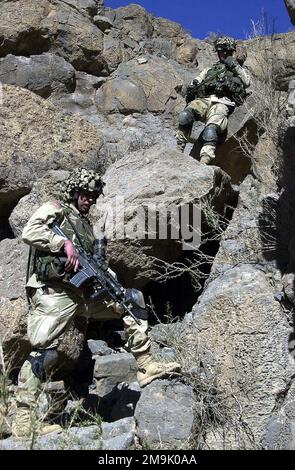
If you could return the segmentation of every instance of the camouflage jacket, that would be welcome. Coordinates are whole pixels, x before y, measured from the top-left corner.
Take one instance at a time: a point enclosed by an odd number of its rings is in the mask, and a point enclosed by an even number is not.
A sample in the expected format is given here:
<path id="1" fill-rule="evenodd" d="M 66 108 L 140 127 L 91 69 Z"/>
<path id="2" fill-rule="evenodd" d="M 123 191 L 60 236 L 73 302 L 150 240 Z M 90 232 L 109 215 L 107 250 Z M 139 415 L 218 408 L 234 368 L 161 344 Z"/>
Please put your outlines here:
<path id="1" fill-rule="evenodd" d="M 83 245 L 83 248 L 89 252 L 94 252 L 95 243 L 95 239 L 92 228 L 88 219 L 79 212 L 74 205 L 63 204 L 53 201 L 43 204 L 33 215 L 24 228 L 22 235 L 23 241 L 32 247 L 32 257 L 29 269 L 29 278 L 27 283 L 27 287 L 37 288 L 45 285 L 39 277 L 37 273 L 38 261 L 43 258 L 49 260 L 56 258 L 56 254 L 60 252 L 64 244 L 65 239 L 58 235 L 54 234 L 50 227 L 54 222 L 58 223 L 68 238 L 76 245 Z M 75 230 L 79 236 L 77 237 Z"/>
<path id="2" fill-rule="evenodd" d="M 242 82 L 246 88 L 250 86 L 250 74 L 246 68 L 241 66 L 237 63 L 234 68 L 233 72 Z M 211 103 L 220 103 L 224 104 L 228 106 L 235 106 L 236 104 L 235 102 L 230 100 L 227 96 L 217 96 L 213 94 L 209 96 Z M 212 67 L 206 67 L 200 74 L 194 78 L 194 81 L 197 81 L 199 85 L 204 81 L 208 73 Z M 219 62 L 213 65 L 214 68 L 217 64 L 222 64 Z M 193 81 L 190 83 L 193 84 Z"/>

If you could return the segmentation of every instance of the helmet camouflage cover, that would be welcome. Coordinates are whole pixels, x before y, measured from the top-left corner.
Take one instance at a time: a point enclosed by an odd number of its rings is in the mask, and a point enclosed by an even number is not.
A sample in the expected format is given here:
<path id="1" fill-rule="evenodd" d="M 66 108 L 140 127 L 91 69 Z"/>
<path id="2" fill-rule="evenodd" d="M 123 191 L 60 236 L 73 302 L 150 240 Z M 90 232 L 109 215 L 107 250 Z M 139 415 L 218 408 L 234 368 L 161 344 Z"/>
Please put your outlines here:
<path id="1" fill-rule="evenodd" d="M 92 192 L 96 192 L 98 196 L 102 191 L 104 184 L 105 184 L 97 173 L 92 170 L 90 170 L 83 168 L 76 168 L 70 172 L 68 179 L 62 183 L 61 191 L 62 197 L 65 201 L 72 201 L 74 192 L 77 190 L 81 189 Z"/>
<path id="2" fill-rule="evenodd" d="M 236 42 L 233 38 L 225 36 L 223 36 L 216 39 L 214 44 L 215 46 L 215 51 L 224 50 L 228 50 L 235 51 L 236 49 Z"/>

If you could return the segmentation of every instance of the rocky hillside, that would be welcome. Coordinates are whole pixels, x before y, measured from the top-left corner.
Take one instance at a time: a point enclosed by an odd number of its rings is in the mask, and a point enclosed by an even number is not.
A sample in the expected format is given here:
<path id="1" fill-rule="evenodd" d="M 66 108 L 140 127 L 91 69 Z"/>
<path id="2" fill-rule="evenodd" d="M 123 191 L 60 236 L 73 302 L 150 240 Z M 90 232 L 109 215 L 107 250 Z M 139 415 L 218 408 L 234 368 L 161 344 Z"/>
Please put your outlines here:
<path id="1" fill-rule="evenodd" d="M 25 291 L 27 248 L 20 239 L 22 228 L 34 210 L 54 193 L 56 184 L 66 179 L 71 168 L 82 165 L 104 174 L 106 196 L 98 202 L 92 213 L 95 229 L 100 228 L 101 215 L 124 199 L 124 237 L 114 238 L 110 216 L 106 225 L 109 261 L 123 285 L 141 288 L 152 307 L 151 319 L 154 354 L 163 358 L 176 358 L 183 366 L 182 374 L 172 380 L 158 380 L 141 390 L 136 381 L 136 362 L 123 348 L 122 323 L 104 325 L 75 323 L 60 347 L 67 360 L 64 376 L 91 415 L 98 412 L 104 422 L 74 421 L 80 401 L 68 401 L 65 414 L 71 425 L 62 435 L 36 439 L 35 448 L 81 448 L 132 449 L 137 448 L 294 449 L 295 412 L 293 303 L 295 298 L 293 250 L 294 205 L 295 33 L 253 38 L 239 43 L 238 52 L 244 55 L 253 78 L 250 97 L 231 115 L 226 141 L 219 147 L 215 166 L 202 166 L 196 159 L 198 149 L 188 144 L 185 155 L 176 150 L 175 132 L 178 112 L 185 106 L 184 88 L 202 68 L 216 61 L 211 38 L 203 41 L 191 38 L 177 23 L 154 16 L 135 4 L 113 10 L 105 7 L 103 0 L 2 0 L 0 4 L 0 129 L 1 135 L 0 176 L 0 336 L 5 359 L 1 367 L 11 398 L 0 398 L 2 418 L 0 449 L 27 448 L 30 444 L 9 438 L 17 371 L 30 349 L 25 333 L 27 309 Z M 163 208 L 187 206 L 191 212 L 196 205 L 201 208 L 203 237 L 199 249 L 185 251 L 178 239 L 161 239 L 157 223 L 152 231 L 145 226 L 140 240 L 131 236 L 140 211 L 152 205 L 158 218 Z M 285 0 L 293 22 L 295 4 L 290 0 Z M 169 230 L 176 229 L 172 219 L 168 221 Z"/>

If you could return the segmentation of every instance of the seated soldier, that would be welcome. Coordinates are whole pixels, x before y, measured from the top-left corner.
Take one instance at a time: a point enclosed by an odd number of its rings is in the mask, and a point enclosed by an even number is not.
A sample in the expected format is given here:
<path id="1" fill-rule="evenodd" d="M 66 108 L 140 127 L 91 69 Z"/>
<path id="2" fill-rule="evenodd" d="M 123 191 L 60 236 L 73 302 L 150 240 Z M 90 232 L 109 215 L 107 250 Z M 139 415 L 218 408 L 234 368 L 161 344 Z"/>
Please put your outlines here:
<path id="1" fill-rule="evenodd" d="M 200 137 L 202 140 L 202 147 L 200 151 L 200 162 L 206 164 L 211 164 L 215 157 L 215 151 L 219 136 L 227 129 L 228 115 L 233 112 L 236 105 L 241 105 L 246 96 L 246 89 L 250 84 L 250 77 L 248 72 L 238 61 L 233 55 L 236 49 L 236 43 L 234 39 L 227 37 L 220 37 L 215 42 L 215 50 L 218 54 L 219 61 L 211 67 L 204 70 L 196 77 L 188 87 L 186 99 L 187 103 L 187 107 L 179 115 L 179 125 L 177 134 L 176 135 L 177 145 L 183 152 L 187 142 L 193 142 L 190 137 L 192 126 L 195 121 L 200 121 L 206 125 L 200 126 L 202 130 Z"/>
<path id="2" fill-rule="evenodd" d="M 63 188 L 63 200 L 44 203 L 32 216 L 23 230 L 23 241 L 31 246 L 33 260 L 30 264 L 33 268 L 27 284 L 27 288 L 32 308 L 29 313 L 27 331 L 33 350 L 23 365 L 19 375 L 17 395 L 17 412 L 12 428 L 13 434 L 17 436 L 26 436 L 32 434 L 32 415 L 36 406 L 36 401 L 45 382 L 49 380 L 59 359 L 58 347 L 68 329 L 76 316 L 82 316 L 90 319 L 105 320 L 122 317 L 127 335 L 127 347 L 134 356 L 138 365 L 138 381 L 141 388 L 155 379 L 180 370 L 179 364 L 174 362 L 167 363 L 157 362 L 152 358 L 150 351 L 151 342 L 147 332 L 148 328 L 147 313 L 142 292 L 132 289 L 137 307 L 133 309 L 132 304 L 128 304 L 132 314 L 128 314 L 119 304 L 103 294 L 95 300 L 89 298 L 89 290 L 90 286 L 78 289 L 69 283 L 69 278 L 79 271 L 77 247 L 92 255 L 96 254 L 97 245 L 88 216 L 90 208 L 101 194 L 104 183 L 94 171 L 79 168 L 72 171 Z M 41 427 L 37 432 L 44 434 L 61 429 L 56 425 Z M 61 252 L 66 261 L 60 274 L 58 267 Z M 67 238 L 58 234 L 54 224 L 58 224 Z M 99 255 L 104 258 L 103 249 Z"/>

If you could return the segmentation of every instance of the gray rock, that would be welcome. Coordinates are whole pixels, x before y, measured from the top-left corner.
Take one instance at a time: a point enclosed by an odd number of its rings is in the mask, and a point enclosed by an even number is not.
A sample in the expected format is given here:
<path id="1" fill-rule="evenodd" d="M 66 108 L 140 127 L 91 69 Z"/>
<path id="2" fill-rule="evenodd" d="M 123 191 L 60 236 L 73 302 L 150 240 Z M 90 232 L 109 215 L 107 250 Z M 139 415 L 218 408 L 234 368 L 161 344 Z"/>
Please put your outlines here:
<path id="1" fill-rule="evenodd" d="M 28 250 L 24 243 L 19 240 L 13 240 L 7 239 L 0 242 L 0 255 L 2 261 L 0 267 L 0 343 L 7 361 L 11 361 L 11 365 L 16 366 L 22 364 L 31 349 L 26 334 L 26 321 L 28 309 L 25 291 L 26 266 L 27 262 Z"/>
<path id="2" fill-rule="evenodd" d="M 150 217 L 155 217 L 163 211 L 173 208 L 177 211 L 180 207 L 185 206 L 199 205 L 199 201 L 206 197 L 212 196 L 212 203 L 222 211 L 223 203 L 231 198 L 231 188 L 228 176 L 217 168 L 202 165 L 178 151 L 161 146 L 149 150 L 136 152 L 121 159 L 109 167 L 104 177 L 106 184 L 104 191 L 105 196 L 104 200 L 99 200 L 93 213 L 96 220 L 95 227 L 99 229 L 100 225 L 99 219 L 108 212 L 108 217 L 106 223 L 106 235 L 109 241 L 110 262 L 121 281 L 128 285 L 140 288 L 151 279 L 151 272 L 145 273 L 151 265 L 151 255 L 166 261 L 175 261 L 182 252 L 182 244 L 177 241 L 190 236 L 179 233 L 179 226 L 176 219 L 172 216 L 168 222 L 166 217 L 156 227 L 152 224 L 148 227 L 144 224 L 145 208 L 150 208 Z M 177 240 L 164 235 L 165 229 L 170 230 L 170 224 L 175 230 Z M 125 234 L 126 240 L 121 240 L 122 236 L 122 229 Z M 124 200 L 124 212 L 120 205 Z M 144 245 L 146 251 L 138 249 Z M 163 231 L 160 235 L 159 225 Z"/>
<path id="3" fill-rule="evenodd" d="M 11 437 L 3 440 L 0 440 L 0 450 L 29 450 L 30 448 L 30 444 L 25 442 L 21 442 L 15 438 Z"/>
<path id="4" fill-rule="evenodd" d="M 102 423 L 102 438 L 105 440 L 121 436 L 123 434 L 130 434 L 135 433 L 135 422 L 133 417 L 126 417 L 128 418 L 121 419 L 115 422 L 111 423 Z"/>
<path id="5" fill-rule="evenodd" d="M 119 436 L 108 439 L 103 442 L 103 449 L 108 450 L 130 450 L 135 447 L 134 446 L 134 434 L 132 433 L 129 433 Z"/>
<path id="6" fill-rule="evenodd" d="M 97 168 L 99 150 L 102 144 L 96 128 L 79 117 L 66 115 L 50 103 L 30 91 L 10 85 L 2 85 L 4 99 L 0 111 L 1 122 L 0 129 L 2 140 L 2 149 L 0 159 L 0 164 L 2 168 L 1 177 L 1 199 L 0 206 L 2 215 L 9 215 L 12 209 L 20 198 L 29 192 L 32 187 L 33 182 L 45 175 L 51 169 L 69 169 L 79 164 L 82 154 L 88 157 L 83 164 Z"/>
<path id="7" fill-rule="evenodd" d="M 33 450 L 98 450 L 103 448 L 103 443 L 101 435 L 101 427 L 94 425 L 86 427 L 73 427 L 60 433 L 61 432 L 54 432 L 45 436 L 37 437 L 33 445 Z M 29 450 L 32 444 L 30 440 L 26 439 L 19 440 L 12 437 L 0 442 L 0 450 Z"/>
<path id="8" fill-rule="evenodd" d="M 263 246 L 261 237 L 263 226 L 268 226 L 272 223 L 270 217 L 271 213 L 275 214 L 276 208 L 267 203 L 265 189 L 252 176 L 248 176 L 240 186 L 238 202 L 233 217 L 222 238 L 219 251 L 213 263 L 211 273 L 212 279 L 221 273 L 238 264 L 245 263 L 265 263 L 265 259 L 264 255 L 267 250 L 267 245 Z M 263 238 L 266 240 L 266 233 Z"/>
<path id="9" fill-rule="evenodd" d="M 48 53 L 26 57 L 14 56 L 10 54 L 0 60 L 0 80 L 1 82 L 26 88 L 45 98 L 49 97 L 53 93 L 70 93 L 74 91 L 75 87 L 75 71 L 73 67 L 61 57 Z"/>
<path id="10" fill-rule="evenodd" d="M 0 297 L 9 299 L 11 301 L 21 298 L 26 299 L 25 288 L 25 280 L 26 276 L 27 260 L 29 249 L 20 239 L 6 239 L 0 242 L 0 256 L 1 260 L 0 271 Z"/>
<path id="11" fill-rule="evenodd" d="M 143 113 L 147 108 L 147 99 L 144 91 L 141 85 L 131 80 L 117 78 L 109 81 L 102 85 L 97 94 L 96 101 L 97 108 L 99 112 L 108 113 L 106 114 L 118 112 L 124 114 L 130 114 L 136 112 Z"/>
<path id="12" fill-rule="evenodd" d="M 293 365 L 286 346 L 289 340 L 290 330 L 287 320 L 282 314 L 280 304 L 273 299 L 275 291 L 264 272 L 258 266 L 248 265 L 242 263 L 227 270 L 209 283 L 206 289 L 193 309 L 196 332 L 200 344 L 206 345 L 208 353 L 205 363 L 214 371 L 216 386 L 219 390 L 224 391 L 230 387 L 233 395 L 238 398 L 239 406 L 243 406 L 243 422 L 247 425 L 248 434 L 243 427 L 239 431 L 239 444 L 232 435 L 226 443 L 227 448 L 259 446 L 262 435 L 269 420 L 270 415 L 276 404 L 277 396 L 285 390 L 292 374 Z M 229 399 L 226 404 L 231 411 L 232 419 L 235 419 L 237 402 Z M 220 442 L 212 437 L 211 441 L 205 440 L 210 448 L 219 448 Z M 254 442 L 249 441 L 249 433 L 253 436 Z"/>
<path id="13" fill-rule="evenodd" d="M 170 361 L 175 361 L 176 359 L 176 352 L 174 348 L 166 347 L 164 347 L 161 351 L 161 355 L 165 358 Z"/>
<path id="14" fill-rule="evenodd" d="M 96 356 L 95 358 L 94 375 L 96 383 L 96 393 L 101 397 L 112 391 L 112 390 L 118 383 L 123 382 L 130 383 L 136 381 L 137 364 L 132 354 L 128 353 L 121 353 L 117 354 L 112 354 L 108 356 Z"/>
<path id="15" fill-rule="evenodd" d="M 149 447 L 161 444 L 161 448 L 179 445 L 187 443 L 193 430 L 194 422 L 194 414 L 195 398 L 192 388 L 181 383 L 173 382 L 166 380 L 155 380 L 150 385 L 146 386 L 143 390 L 135 411 L 135 417 L 137 424 L 137 430 L 141 443 Z"/>
<path id="16" fill-rule="evenodd" d="M 102 423 L 102 428 L 103 448 L 107 450 L 128 450 L 134 446 L 135 430 L 135 422 L 133 417 L 121 419 L 113 423 Z"/>
<path id="17" fill-rule="evenodd" d="M 147 98 L 147 109 L 151 112 L 158 113 L 165 112 L 170 99 L 174 100 L 174 105 L 176 108 L 181 99 L 177 93 L 177 90 L 181 90 L 183 83 L 183 78 L 173 64 L 163 58 L 152 57 L 145 63 L 141 64 L 135 59 L 125 63 L 121 63 L 115 73 L 115 77 L 124 80 L 130 80 L 142 88 Z"/>
<path id="18" fill-rule="evenodd" d="M 112 354 L 115 352 L 110 348 L 109 348 L 106 342 L 102 340 L 88 340 L 87 343 L 90 350 L 93 355 L 105 356 L 108 355 Z"/>

